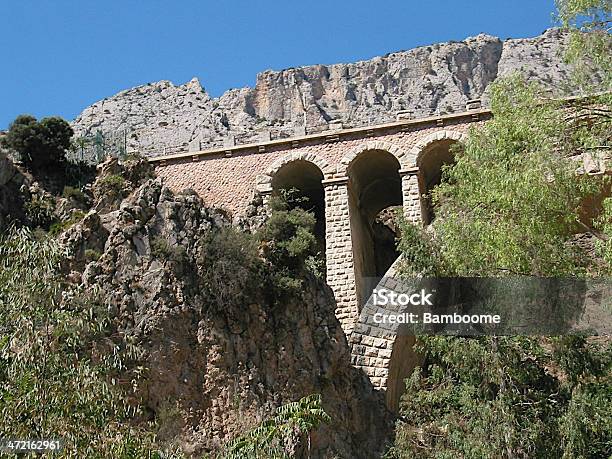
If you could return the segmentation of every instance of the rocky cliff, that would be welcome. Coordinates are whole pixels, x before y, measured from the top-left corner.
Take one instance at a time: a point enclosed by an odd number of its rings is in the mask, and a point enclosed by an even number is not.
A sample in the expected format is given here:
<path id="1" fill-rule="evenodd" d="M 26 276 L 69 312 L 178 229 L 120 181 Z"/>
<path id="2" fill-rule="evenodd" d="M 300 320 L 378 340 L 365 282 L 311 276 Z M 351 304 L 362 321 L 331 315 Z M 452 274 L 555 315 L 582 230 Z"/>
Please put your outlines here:
<path id="1" fill-rule="evenodd" d="M 66 264 L 67 278 L 103 298 L 116 329 L 114 336 L 136 347 L 142 366 L 148 369 L 139 386 L 138 392 L 161 440 L 180 444 L 183 450 L 195 457 L 218 451 L 223 443 L 257 423 L 279 405 L 315 393 L 321 393 L 323 408 L 332 416 L 332 422 L 313 433 L 310 457 L 374 457 L 382 451 L 392 430 L 391 420 L 380 394 L 376 393 L 365 376 L 351 366 L 347 341 L 335 315 L 333 294 L 322 281 L 304 274 L 302 291 L 279 298 L 267 275 L 273 266 L 262 267 L 259 255 L 254 262 L 239 231 L 231 229 L 221 213 L 205 207 L 199 197 L 189 191 L 175 196 L 158 180 L 150 177 L 147 162 L 120 164 L 111 161 L 103 164 L 93 192 L 118 173 L 138 187 L 130 196 L 95 206 L 82 221 L 63 234 L 61 239 L 69 254 Z"/>
<path id="2" fill-rule="evenodd" d="M 258 74 L 255 87 L 230 90 L 218 98 L 211 98 L 196 79 L 178 87 L 168 81 L 152 83 L 127 90 L 95 103 L 83 111 L 72 124 L 78 135 L 91 135 L 101 130 L 108 138 L 115 136 L 131 150 L 137 150 L 151 156 L 177 151 L 182 151 L 285 137 L 326 129 L 330 121 L 335 120 L 345 126 L 358 126 L 395 120 L 398 112 L 409 112 L 416 117 L 464 110 L 466 101 L 477 98 L 486 99 L 486 88 L 497 77 L 518 71 L 550 88 L 560 88 L 568 76 L 570 68 L 563 63 L 561 55 L 567 36 L 557 29 L 551 29 L 536 38 L 503 40 L 483 34 L 462 41 L 431 45 L 350 64 L 317 65 L 278 71 L 266 71 Z"/>

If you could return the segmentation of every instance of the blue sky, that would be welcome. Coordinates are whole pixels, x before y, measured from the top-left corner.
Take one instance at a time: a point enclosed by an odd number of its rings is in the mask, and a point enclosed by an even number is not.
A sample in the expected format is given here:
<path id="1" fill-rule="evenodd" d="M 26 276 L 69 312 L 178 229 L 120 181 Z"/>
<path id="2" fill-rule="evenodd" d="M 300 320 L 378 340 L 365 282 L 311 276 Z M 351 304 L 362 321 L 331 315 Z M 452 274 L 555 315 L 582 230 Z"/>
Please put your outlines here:
<path id="1" fill-rule="evenodd" d="M 257 72 L 320 63 L 350 62 L 430 43 L 461 39 L 484 32 L 504 38 L 536 36 L 552 25 L 553 0 L 393 0 L 386 1 L 304 0 L 215 0 L 140 0 L 4 0 L 1 7 L 0 44 L 0 129 L 4 129 L 19 113 L 29 113 L 38 117 L 57 115 L 72 119 L 91 103 L 124 89 L 149 82 L 166 79 L 180 85 L 196 75 L 210 94 L 217 96 L 229 88 L 253 86 Z"/>

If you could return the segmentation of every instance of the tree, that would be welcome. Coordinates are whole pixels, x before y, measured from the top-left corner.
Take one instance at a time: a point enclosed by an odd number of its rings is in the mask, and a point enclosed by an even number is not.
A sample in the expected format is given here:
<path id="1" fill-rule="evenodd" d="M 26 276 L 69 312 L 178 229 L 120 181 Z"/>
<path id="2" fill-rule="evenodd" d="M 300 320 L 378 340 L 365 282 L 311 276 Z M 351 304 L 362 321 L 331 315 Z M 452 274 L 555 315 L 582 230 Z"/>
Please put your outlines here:
<path id="1" fill-rule="evenodd" d="M 407 381 L 407 391 L 402 400 L 402 418 L 396 429 L 396 443 L 389 455 L 396 458 L 562 458 L 607 458 L 612 452 L 612 412 L 610 374 L 611 348 L 594 344 L 579 336 L 539 339 L 531 337 L 504 337 L 456 338 L 431 336 L 421 338 L 418 350 L 427 354 L 428 362 L 424 368 L 416 370 Z"/>
<path id="2" fill-rule="evenodd" d="M 278 290 L 294 293 L 298 291 L 302 285 L 301 277 L 304 271 L 308 271 L 320 277 L 322 268 L 319 262 L 321 255 L 318 251 L 317 242 L 314 232 L 316 221 L 314 213 L 303 208 L 305 198 L 300 196 L 296 191 L 289 191 L 270 199 L 269 206 L 271 213 L 265 223 L 259 230 L 256 235 L 260 241 L 262 253 L 274 268 L 274 283 Z"/>
<path id="3" fill-rule="evenodd" d="M 154 446 L 152 434 L 129 423 L 139 407 L 131 404 L 114 383 L 130 355 L 122 346 L 108 339 L 109 323 L 104 307 L 94 299 L 66 287 L 59 267 L 64 254 L 57 242 L 50 238 L 36 239 L 27 228 L 20 228 L 0 237 L 0 438 L 63 440 L 64 444 L 57 457 L 161 457 Z"/>
<path id="4" fill-rule="evenodd" d="M 581 205 L 588 197 L 601 192 L 603 185 L 601 179 L 584 174 L 576 174 L 576 163 L 569 160 L 587 149 L 598 133 L 577 127 L 567 120 L 568 113 L 559 102 L 543 100 L 544 95 L 535 84 L 527 84 L 519 75 L 497 81 L 491 88 L 493 119 L 482 128 L 471 131 L 462 151 L 456 155 L 456 163 L 444 172 L 445 181 L 432 193 L 438 216 L 433 225 L 440 241 L 448 275 L 476 276 L 498 276 L 503 274 L 553 276 L 574 275 L 584 271 L 579 252 L 567 244 L 574 232 L 589 230 L 580 219 Z"/>
<path id="5" fill-rule="evenodd" d="M 570 0 L 559 2 L 561 19 L 573 30 L 568 59 L 577 65 L 576 80 L 586 82 L 580 72 L 597 65 L 604 83 L 597 88 L 585 83 L 586 98 L 565 104 L 545 98 L 545 94 L 518 76 L 498 81 L 491 88 L 493 118 L 481 129 L 471 131 L 463 149 L 456 152 L 456 164 L 445 169 L 443 183 L 432 192 L 437 216 L 429 231 L 406 226 L 400 247 L 411 264 L 411 274 L 458 276 L 494 276 L 527 275 L 548 277 L 590 274 L 594 261 L 571 245 L 572 234 L 581 231 L 598 235 L 610 274 L 612 203 L 605 199 L 603 213 L 593 225 L 579 219 L 582 200 L 605 189 L 605 180 L 576 173 L 577 164 L 569 159 L 610 150 L 610 94 L 598 94 L 598 89 L 607 89 L 610 75 L 609 20 L 610 0 Z M 389 455 L 393 457 L 483 458 L 522 457 L 604 458 L 612 456 L 612 385 L 611 378 L 612 350 L 609 340 L 572 335 L 560 337 L 507 336 L 459 337 L 429 336 L 419 338 L 418 351 L 426 356 L 425 365 L 410 376 L 401 406 L 402 417 L 396 429 L 396 442 Z M 583 33 L 590 27 L 597 28 L 596 36 Z"/>
<path id="6" fill-rule="evenodd" d="M 612 2 L 608 0 L 556 0 L 559 21 L 564 29 L 570 31 L 570 43 L 565 55 L 567 61 L 576 66 L 575 79 L 588 89 L 593 89 L 591 85 L 595 83 L 599 91 L 612 89 L 612 38 L 610 34 L 610 26 L 612 19 Z M 592 82 L 591 73 L 596 70 L 603 77 L 603 81 Z"/>
<path id="7" fill-rule="evenodd" d="M 71 147 L 70 140 L 74 132 L 69 124 L 60 117 L 50 117 L 37 121 L 35 117 L 28 115 L 20 115 L 11 124 L 4 141 L 7 147 L 17 152 L 26 166 L 31 170 L 40 171 L 49 168 L 56 169 L 65 162 L 65 152 Z"/>

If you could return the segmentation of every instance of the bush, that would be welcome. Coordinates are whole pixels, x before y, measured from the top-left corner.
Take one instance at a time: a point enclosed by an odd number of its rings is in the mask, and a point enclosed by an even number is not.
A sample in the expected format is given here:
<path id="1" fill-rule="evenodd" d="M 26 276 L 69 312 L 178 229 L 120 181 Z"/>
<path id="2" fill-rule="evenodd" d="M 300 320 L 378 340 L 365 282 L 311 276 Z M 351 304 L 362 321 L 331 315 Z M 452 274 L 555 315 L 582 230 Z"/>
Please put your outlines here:
<path id="1" fill-rule="evenodd" d="M 308 449 L 310 444 L 310 434 L 322 424 L 332 421 L 330 417 L 321 406 L 321 397 L 318 393 L 279 407 L 276 411 L 275 416 L 231 442 L 226 448 L 226 453 L 222 456 L 227 459 L 254 458 L 262 457 L 279 458 L 302 457 L 298 453 L 302 450 L 304 457 L 310 456 Z"/>
<path id="2" fill-rule="evenodd" d="M 611 386 L 609 376 L 610 346 L 588 343 L 584 337 L 566 336 L 560 338 L 499 336 L 471 338 L 436 336 L 422 336 L 416 350 L 427 357 L 424 368 L 416 370 L 407 381 L 407 393 L 402 397 L 401 420 L 396 427 L 396 442 L 388 456 L 392 458 L 470 457 L 598 458 L 609 457 L 612 447 L 612 417 L 610 400 Z"/>
<path id="3" fill-rule="evenodd" d="M 150 245 L 151 247 L 151 255 L 156 258 L 179 264 L 185 263 L 188 259 L 186 250 L 184 247 L 177 245 L 171 245 L 162 235 L 151 239 Z"/>
<path id="4" fill-rule="evenodd" d="M 607 267 L 606 272 L 601 274 L 608 275 L 612 274 L 612 197 L 604 199 L 603 204 L 603 210 L 596 222 L 596 227 L 603 233 L 604 237 L 597 242 L 597 253 L 605 262 Z"/>
<path id="5" fill-rule="evenodd" d="M 72 200 L 78 203 L 86 204 L 88 201 L 88 196 L 79 189 L 71 186 L 65 186 L 62 193 L 62 197 L 68 199 Z"/>
<path id="6" fill-rule="evenodd" d="M 98 251 L 94 249 L 86 249 L 84 253 L 85 260 L 86 262 L 97 261 L 101 257 L 101 253 Z"/>
<path id="7" fill-rule="evenodd" d="M 263 264 L 258 255 L 257 239 L 251 234 L 242 232 L 234 227 L 226 227 L 209 233 L 201 242 L 198 248 L 197 264 L 204 288 L 208 290 L 209 296 L 215 299 L 218 304 L 226 304 L 239 305 L 245 298 L 245 294 L 252 293 L 252 288 L 261 287 L 263 281 Z"/>
<path id="8" fill-rule="evenodd" d="M 61 265 L 64 254 L 56 241 L 48 237 L 36 240 L 26 227 L 0 237 L 0 377 L 2 395 L 0 399 L 0 438 L 34 438 L 63 439 L 64 447 L 55 457 L 163 457 L 155 446 L 153 433 L 132 424 L 141 411 L 116 384 L 117 376 L 125 371 L 125 364 L 134 358 L 126 347 L 109 340 L 112 331 L 103 302 L 76 290 L 65 292 Z M 137 376 L 130 372 L 128 380 Z"/>
<path id="9" fill-rule="evenodd" d="M 24 164 L 28 169 L 38 171 L 48 168 L 56 171 L 65 161 L 65 153 L 70 147 L 70 140 L 74 132 L 68 122 L 58 117 L 43 118 L 39 123 L 35 117 L 28 115 L 19 115 L 11 124 L 4 140 L 5 145 L 19 154 Z"/>
<path id="10" fill-rule="evenodd" d="M 53 199 L 46 197 L 41 197 L 37 195 L 32 196 L 31 200 L 25 203 L 24 209 L 28 225 L 33 228 L 39 227 L 46 230 L 52 225 L 55 219 L 54 213 L 55 209 L 55 203 Z"/>
<path id="11" fill-rule="evenodd" d="M 300 277 L 307 268 L 307 261 L 309 266 L 317 266 L 316 262 L 308 258 L 320 257 L 317 247 L 317 243 L 314 231 L 316 220 L 314 214 L 299 207 L 293 207 L 282 197 L 273 197 L 269 204 L 271 211 L 270 216 L 257 234 L 264 257 L 275 267 L 276 284 L 280 290 L 294 291 L 300 288 L 302 284 Z"/>
<path id="12" fill-rule="evenodd" d="M 49 234 L 53 236 L 60 234 L 75 224 L 79 222 L 85 217 L 85 213 L 79 210 L 75 210 L 72 214 L 68 220 L 56 222 L 50 225 Z"/>
<path id="13" fill-rule="evenodd" d="M 102 178 L 99 182 L 102 193 L 107 193 L 119 196 L 122 195 L 126 185 L 126 180 L 120 175 L 116 174 L 114 175 L 109 175 Z"/>
<path id="14" fill-rule="evenodd" d="M 403 255 L 402 263 L 400 267 L 400 273 L 408 277 L 417 276 L 435 276 L 440 275 L 443 270 L 443 262 L 440 253 L 440 248 L 434 238 L 421 226 L 407 222 L 401 214 L 398 220 L 400 234 L 398 248 Z"/>

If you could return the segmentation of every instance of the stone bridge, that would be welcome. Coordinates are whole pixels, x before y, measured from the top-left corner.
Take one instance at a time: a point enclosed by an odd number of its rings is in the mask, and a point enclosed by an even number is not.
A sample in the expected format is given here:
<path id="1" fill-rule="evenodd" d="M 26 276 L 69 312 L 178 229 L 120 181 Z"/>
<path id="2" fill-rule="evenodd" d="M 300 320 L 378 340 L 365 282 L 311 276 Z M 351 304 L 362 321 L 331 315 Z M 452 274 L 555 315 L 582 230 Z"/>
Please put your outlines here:
<path id="1" fill-rule="evenodd" d="M 152 158 L 157 172 L 169 187 L 177 191 L 187 188 L 195 190 L 207 204 L 226 208 L 235 218 L 243 215 L 256 192 L 268 196 L 282 189 L 297 188 L 310 198 L 317 218 L 316 234 L 325 253 L 327 282 L 334 293 L 337 305 L 336 314 L 351 343 L 353 364 L 364 371 L 377 389 L 386 390 L 389 408 L 396 409 L 403 380 L 419 360 L 412 350 L 413 338 L 399 335 L 396 330 L 380 330 L 368 323 L 367 304 L 372 288 L 365 280 L 382 277 L 394 269 L 393 264 L 397 257 L 393 234 L 381 224 L 378 217 L 383 210 L 393 206 L 402 206 L 407 220 L 427 224 L 432 217 L 432 210 L 427 199 L 428 191 L 440 181 L 441 166 L 452 161 L 451 145 L 462 140 L 471 126 L 478 126 L 492 115 L 478 105 L 472 109 L 468 106 L 465 112 L 421 119 L 401 119 L 394 123 L 351 129 L 333 129 L 317 134 L 253 144 Z"/>

